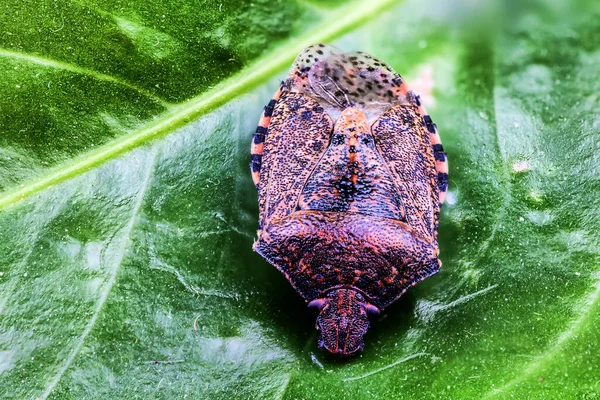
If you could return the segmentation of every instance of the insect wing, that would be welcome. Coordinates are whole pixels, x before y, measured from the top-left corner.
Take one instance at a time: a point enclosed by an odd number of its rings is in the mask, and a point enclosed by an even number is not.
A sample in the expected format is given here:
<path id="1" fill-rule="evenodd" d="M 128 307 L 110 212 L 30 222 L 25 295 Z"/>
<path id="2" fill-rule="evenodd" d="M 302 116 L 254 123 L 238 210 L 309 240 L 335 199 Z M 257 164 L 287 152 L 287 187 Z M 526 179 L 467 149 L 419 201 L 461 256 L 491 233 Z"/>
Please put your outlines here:
<path id="1" fill-rule="evenodd" d="M 285 217 L 295 210 L 299 196 L 308 177 L 328 146 L 333 126 L 332 120 L 318 103 L 304 94 L 285 91 L 275 106 L 266 137 L 262 156 L 261 181 L 259 188 L 259 197 L 263 203 L 261 207 L 261 219 L 267 226 L 270 220 L 275 220 Z"/>

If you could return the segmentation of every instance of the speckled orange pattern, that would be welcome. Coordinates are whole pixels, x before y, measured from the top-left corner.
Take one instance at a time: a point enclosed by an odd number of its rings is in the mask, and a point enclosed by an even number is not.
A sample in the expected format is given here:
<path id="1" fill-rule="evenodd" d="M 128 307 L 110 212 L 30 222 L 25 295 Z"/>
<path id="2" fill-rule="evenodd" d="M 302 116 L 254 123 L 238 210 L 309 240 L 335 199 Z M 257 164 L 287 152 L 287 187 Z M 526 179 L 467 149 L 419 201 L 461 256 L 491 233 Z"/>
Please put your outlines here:
<path id="1" fill-rule="evenodd" d="M 259 192 L 259 230 L 254 249 L 282 272 L 302 297 L 319 312 L 317 327 L 321 332 L 319 346 L 335 354 L 349 355 L 363 349 L 363 337 L 369 326 L 369 315 L 376 315 L 400 296 L 410 287 L 439 270 L 437 231 L 440 207 L 447 189 L 447 161 L 436 128 L 415 94 L 408 89 L 402 78 L 383 62 L 361 52 L 345 54 L 330 46 L 319 44 L 308 47 L 298 56 L 289 75 L 264 111 L 253 139 L 251 164 L 254 181 Z"/>
<path id="2" fill-rule="evenodd" d="M 381 216 L 398 220 L 405 220 L 405 213 L 399 189 L 392 179 L 390 172 L 375 146 L 375 141 L 365 115 L 361 110 L 351 107 L 344 110 L 335 125 L 329 146 L 304 186 L 298 202 L 298 209 L 343 212 L 355 212 L 367 215 Z"/>

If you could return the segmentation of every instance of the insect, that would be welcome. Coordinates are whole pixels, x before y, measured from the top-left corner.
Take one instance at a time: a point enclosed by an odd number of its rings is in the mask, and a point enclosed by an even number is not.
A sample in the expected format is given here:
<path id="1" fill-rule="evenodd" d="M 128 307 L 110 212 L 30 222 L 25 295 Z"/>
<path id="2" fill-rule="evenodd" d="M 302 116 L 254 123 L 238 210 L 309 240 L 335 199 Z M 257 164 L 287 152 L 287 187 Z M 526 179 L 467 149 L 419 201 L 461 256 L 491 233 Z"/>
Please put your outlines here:
<path id="1" fill-rule="evenodd" d="M 286 79 L 265 108 L 253 137 L 251 151 L 251 169 L 259 200 L 259 230 L 253 249 L 281 271 L 310 307 L 318 310 L 316 326 L 320 332 L 319 347 L 344 357 L 364 349 L 363 337 L 369 326 L 369 318 L 377 315 L 413 285 L 437 272 L 441 266 L 437 240 L 439 212 L 448 187 L 447 160 L 436 127 L 422 105 L 419 97 L 409 90 L 401 77 L 385 63 L 363 52 L 343 53 L 330 45 L 316 44 L 305 49 L 298 55 Z"/>

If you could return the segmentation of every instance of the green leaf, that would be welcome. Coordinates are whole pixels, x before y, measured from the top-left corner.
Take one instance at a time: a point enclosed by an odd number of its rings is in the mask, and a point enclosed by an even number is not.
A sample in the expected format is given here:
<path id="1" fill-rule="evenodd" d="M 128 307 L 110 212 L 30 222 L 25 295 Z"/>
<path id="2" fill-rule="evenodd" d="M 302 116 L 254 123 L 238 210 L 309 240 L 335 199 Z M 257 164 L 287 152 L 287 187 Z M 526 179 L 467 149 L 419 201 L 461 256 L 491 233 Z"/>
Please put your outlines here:
<path id="1" fill-rule="evenodd" d="M 436 2 L 374 0 L 367 2 L 193 2 L 178 0 L 138 3 L 131 1 L 25 3 L 11 0 L 2 4 L 0 47 L 0 189 L 0 398 L 289 398 L 593 398 L 600 395 L 600 307 L 600 207 L 600 148 L 597 136 L 600 124 L 600 8 L 596 2 Z M 282 275 L 251 251 L 257 220 L 256 195 L 247 168 L 250 137 L 259 115 L 294 56 L 308 43 L 329 40 L 345 50 L 359 49 L 377 55 L 415 84 L 430 70 L 435 104 L 429 106 L 449 155 L 451 184 L 440 227 L 442 272 L 414 287 L 372 324 L 362 356 L 341 362 L 317 350 L 313 316 Z"/>

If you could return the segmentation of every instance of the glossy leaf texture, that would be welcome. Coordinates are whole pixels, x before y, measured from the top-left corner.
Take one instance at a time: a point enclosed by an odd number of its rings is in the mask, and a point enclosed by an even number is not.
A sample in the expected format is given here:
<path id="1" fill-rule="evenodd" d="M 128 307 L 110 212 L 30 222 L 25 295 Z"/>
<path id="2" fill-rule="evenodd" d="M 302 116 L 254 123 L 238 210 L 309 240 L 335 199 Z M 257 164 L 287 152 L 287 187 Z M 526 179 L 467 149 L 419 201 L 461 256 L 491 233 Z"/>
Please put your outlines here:
<path id="1" fill-rule="evenodd" d="M 164 0 L 155 2 L 8 2 L 2 4 L 0 51 L 0 205 L 0 398 L 136 398 L 285 399 L 372 398 L 592 398 L 600 396 L 600 235 L 600 141 L 600 7 L 594 2 L 421 2 L 262 2 Z M 432 87 L 427 106 L 440 131 L 450 162 L 450 191 L 440 227 L 442 271 L 412 289 L 372 324 L 362 355 L 342 362 L 317 350 L 313 315 L 280 273 L 251 251 L 257 220 L 256 194 L 248 170 L 250 136 L 261 112 L 295 54 L 312 41 L 331 41 L 344 50 L 364 50 L 386 61 L 419 89 Z"/>

